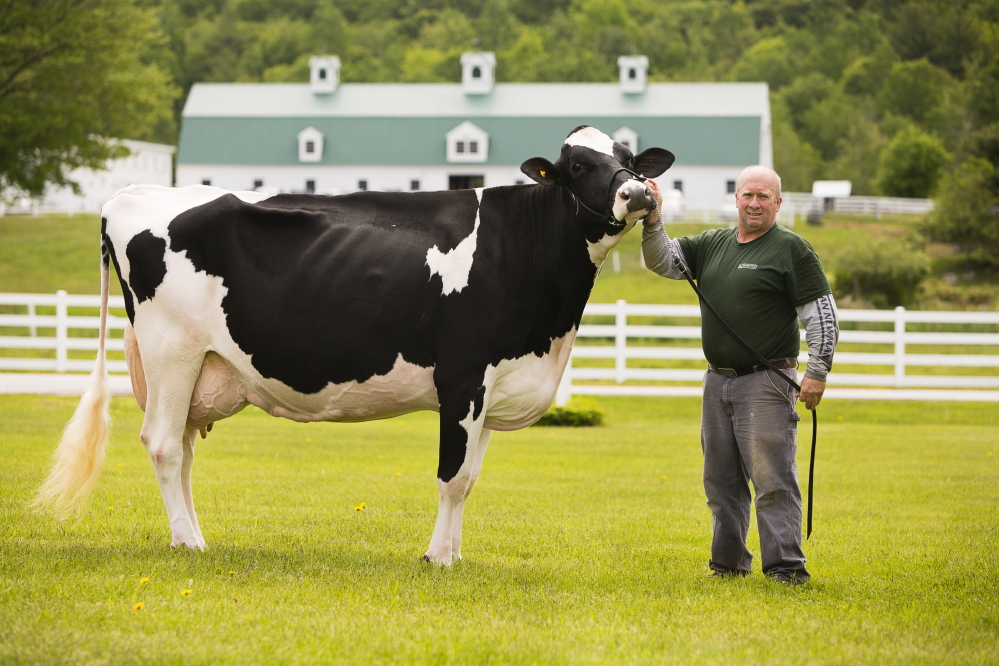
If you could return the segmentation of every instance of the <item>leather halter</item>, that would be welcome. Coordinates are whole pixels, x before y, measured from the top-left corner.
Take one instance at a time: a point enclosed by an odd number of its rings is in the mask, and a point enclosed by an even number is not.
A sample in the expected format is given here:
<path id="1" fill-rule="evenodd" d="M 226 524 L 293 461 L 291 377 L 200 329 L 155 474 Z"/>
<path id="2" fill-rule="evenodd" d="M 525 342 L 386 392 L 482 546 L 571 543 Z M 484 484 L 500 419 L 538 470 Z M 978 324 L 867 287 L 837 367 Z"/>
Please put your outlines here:
<path id="1" fill-rule="evenodd" d="M 582 206 L 585 210 L 598 217 L 605 218 L 608 222 L 617 226 L 625 226 L 627 223 L 623 221 L 618 221 L 614 219 L 612 205 L 608 210 L 607 214 L 602 214 L 595 211 L 580 200 L 576 196 L 571 190 L 568 190 L 577 205 L 576 211 L 577 217 L 579 213 L 579 207 Z M 613 189 L 615 179 L 618 173 L 623 171 L 628 173 L 641 182 L 645 182 L 648 178 L 626 167 L 621 167 L 614 171 L 611 177 L 607 192 L 606 200 L 610 199 L 611 190 Z"/>

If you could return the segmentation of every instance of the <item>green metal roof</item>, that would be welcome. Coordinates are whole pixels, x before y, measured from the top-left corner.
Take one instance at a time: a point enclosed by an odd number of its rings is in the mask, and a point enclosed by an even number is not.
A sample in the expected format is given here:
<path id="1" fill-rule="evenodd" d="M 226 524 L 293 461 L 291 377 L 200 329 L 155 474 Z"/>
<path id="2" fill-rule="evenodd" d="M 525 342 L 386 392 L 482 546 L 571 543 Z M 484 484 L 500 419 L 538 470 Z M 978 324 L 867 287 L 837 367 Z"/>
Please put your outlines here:
<path id="1" fill-rule="evenodd" d="M 310 125 L 326 135 L 321 165 L 445 165 L 445 134 L 463 121 L 470 121 L 490 135 L 488 165 L 516 165 L 535 155 L 555 159 L 567 133 L 580 124 L 592 125 L 609 134 L 626 125 L 639 134 L 639 150 L 656 145 L 676 153 L 678 166 L 738 166 L 759 161 L 761 124 L 770 125 L 767 85 L 758 83 L 686 84 L 649 84 L 644 94 L 622 94 L 617 84 L 496 84 L 489 95 L 465 95 L 460 84 L 341 84 L 333 94 L 314 94 L 307 84 L 195 84 L 184 109 L 177 161 L 181 164 L 299 165 L 297 134 Z"/>

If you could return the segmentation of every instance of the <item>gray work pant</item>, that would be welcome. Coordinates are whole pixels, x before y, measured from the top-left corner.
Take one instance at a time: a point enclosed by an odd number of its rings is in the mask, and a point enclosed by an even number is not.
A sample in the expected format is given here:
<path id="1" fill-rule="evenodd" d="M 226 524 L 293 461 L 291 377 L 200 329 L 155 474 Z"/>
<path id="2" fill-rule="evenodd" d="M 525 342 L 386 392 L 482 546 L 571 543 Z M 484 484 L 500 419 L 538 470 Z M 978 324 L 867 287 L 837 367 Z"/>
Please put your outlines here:
<path id="1" fill-rule="evenodd" d="M 794 409 L 796 401 L 794 388 L 769 369 L 730 379 L 709 369 L 704 378 L 701 434 L 704 463 L 703 481 L 708 505 L 714 518 L 710 568 L 720 572 L 747 572 L 751 570 L 752 555 L 746 546 L 751 506 L 750 480 L 755 490 L 757 522 L 760 539 L 762 570 L 767 575 L 792 575 L 802 582 L 809 578 L 801 546 L 802 530 L 802 502 L 797 476 L 796 455 L 797 423 L 800 417 Z M 797 370 L 793 368 L 782 371 L 796 380 Z"/>

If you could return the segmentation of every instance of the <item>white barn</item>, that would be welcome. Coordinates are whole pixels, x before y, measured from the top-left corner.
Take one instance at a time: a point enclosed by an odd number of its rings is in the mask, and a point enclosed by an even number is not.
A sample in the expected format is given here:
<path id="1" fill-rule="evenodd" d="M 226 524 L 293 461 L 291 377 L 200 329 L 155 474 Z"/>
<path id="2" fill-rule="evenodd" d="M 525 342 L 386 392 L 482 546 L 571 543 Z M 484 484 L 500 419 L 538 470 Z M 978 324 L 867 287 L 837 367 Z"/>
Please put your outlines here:
<path id="1" fill-rule="evenodd" d="M 407 191 L 506 185 L 525 182 L 518 165 L 532 156 L 556 157 L 566 135 L 577 125 L 592 125 L 637 151 L 656 145 L 676 153 L 677 163 L 659 179 L 662 188 L 682 190 L 688 209 L 714 209 L 731 198 L 739 171 L 748 164 L 772 165 L 771 115 L 766 83 L 649 83 L 646 79 L 648 60 L 643 55 L 619 58 L 620 76 L 618 83 L 496 83 L 493 53 L 467 53 L 462 56 L 462 83 L 383 84 L 339 82 L 340 60 L 335 55 L 311 58 L 311 83 L 195 83 L 183 111 L 176 172 L 176 185 L 205 183 L 231 189 L 264 189 L 272 191 L 334 193 L 367 189 Z"/>

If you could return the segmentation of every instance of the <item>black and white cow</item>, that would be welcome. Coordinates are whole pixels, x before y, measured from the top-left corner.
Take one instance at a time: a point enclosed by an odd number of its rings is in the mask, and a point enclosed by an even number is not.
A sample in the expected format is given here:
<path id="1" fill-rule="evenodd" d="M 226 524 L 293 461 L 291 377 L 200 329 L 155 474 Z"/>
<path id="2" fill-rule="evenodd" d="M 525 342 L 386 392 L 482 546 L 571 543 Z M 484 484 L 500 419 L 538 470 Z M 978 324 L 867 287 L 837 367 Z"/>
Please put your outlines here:
<path id="1" fill-rule="evenodd" d="M 425 559 L 445 565 L 460 557 L 463 505 L 479 474 L 491 431 L 520 429 L 535 422 L 551 405 L 593 283 L 608 252 L 655 204 L 642 180 L 662 174 L 675 161 L 671 152 L 653 147 L 637 155 L 592 127 L 582 126 L 570 132 L 555 163 L 537 157 L 524 162 L 522 171 L 539 184 L 428 193 L 359 193 L 336 197 L 232 192 L 205 186 L 178 187 L 134 186 L 124 189 L 102 208 L 102 320 L 98 364 L 91 384 L 60 442 L 52 472 L 39 493 L 39 501 L 63 510 L 83 499 L 100 471 L 108 430 L 108 390 L 103 358 L 110 262 L 119 275 L 131 328 L 126 331 L 126 351 L 134 392 L 145 413 L 140 437 L 150 455 L 170 523 L 173 545 L 202 549 L 205 544 L 192 501 L 191 478 L 196 435 L 251 403 L 271 414 L 299 421 L 360 421 L 392 417 L 420 409 L 440 412 L 439 513 Z"/>

